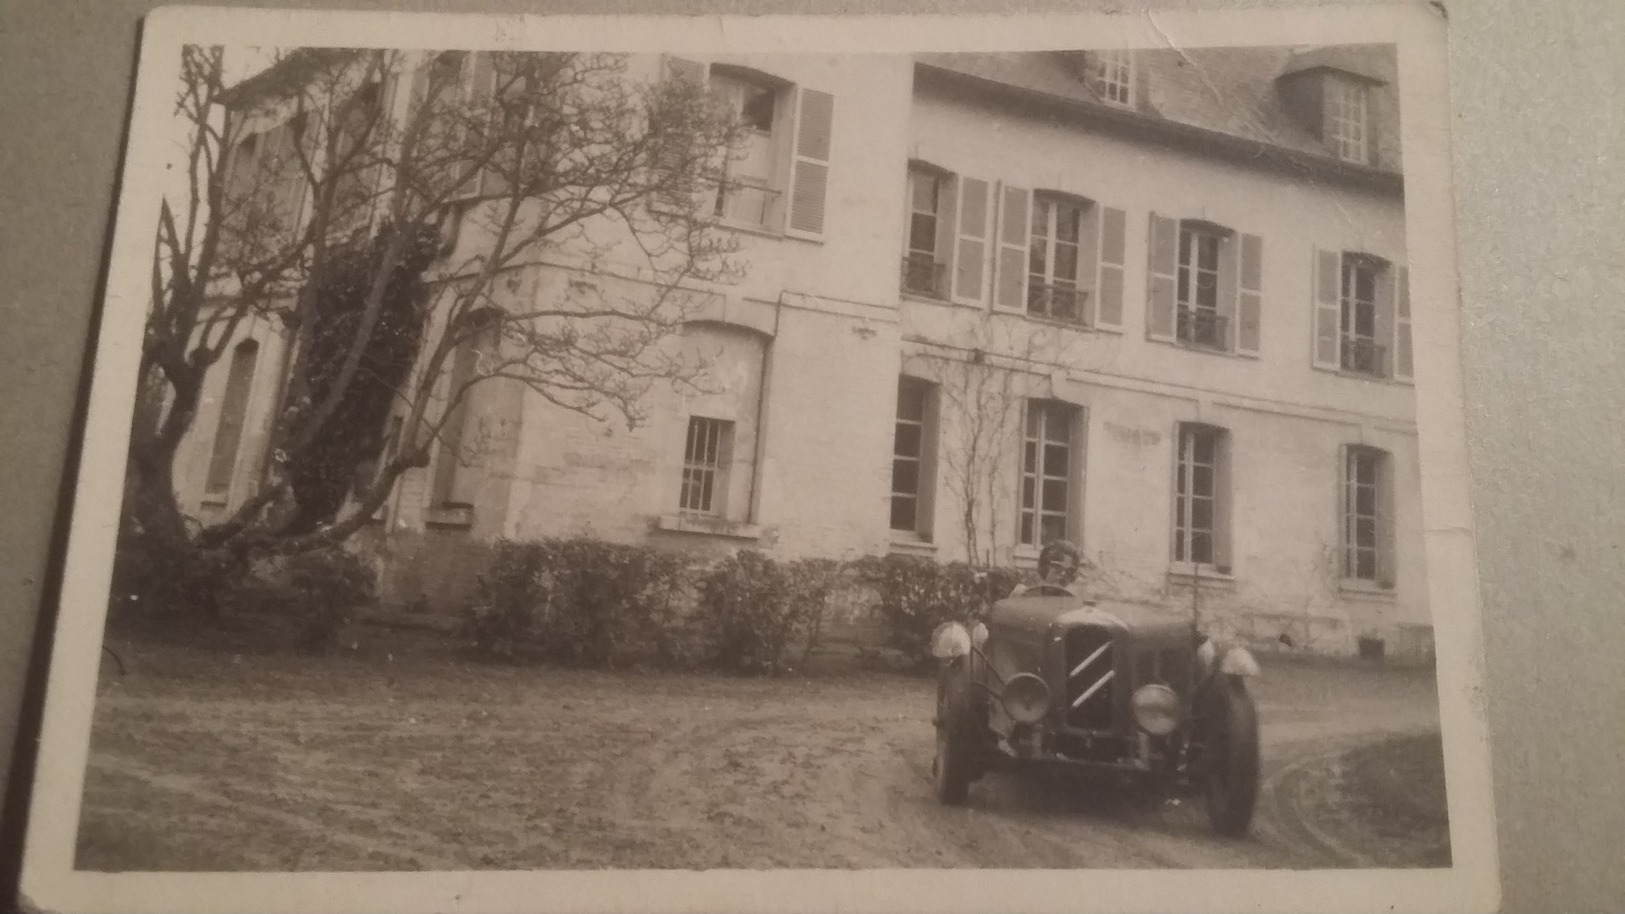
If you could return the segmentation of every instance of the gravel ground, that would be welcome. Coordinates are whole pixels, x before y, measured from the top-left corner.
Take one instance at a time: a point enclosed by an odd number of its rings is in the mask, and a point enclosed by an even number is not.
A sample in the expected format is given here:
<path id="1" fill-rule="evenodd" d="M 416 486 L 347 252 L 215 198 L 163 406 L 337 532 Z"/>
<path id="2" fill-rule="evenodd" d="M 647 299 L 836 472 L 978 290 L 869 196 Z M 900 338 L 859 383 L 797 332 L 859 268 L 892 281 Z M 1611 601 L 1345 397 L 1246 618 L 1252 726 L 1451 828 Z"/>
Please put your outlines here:
<path id="1" fill-rule="evenodd" d="M 1432 675 L 1331 664 L 1269 662 L 1256 690 L 1263 724 L 1265 784 L 1252 837 L 1230 841 L 1211 834 L 1199 804 L 999 773 L 977 782 L 967 808 L 943 808 L 930 793 L 933 687 L 928 679 L 846 668 L 781 679 L 503 667 L 469 662 L 396 635 L 346 657 L 254 655 L 125 641 L 114 645 L 129 671 L 103 671 L 79 841 L 79 868 L 95 870 L 318 870 L 870 867 L 1321 867 L 1439 865 L 1436 821 L 1427 840 L 1406 841 L 1389 823 L 1350 813 L 1339 768 L 1350 749 L 1438 729 Z M 1443 808 L 1427 797 L 1416 808 Z"/>

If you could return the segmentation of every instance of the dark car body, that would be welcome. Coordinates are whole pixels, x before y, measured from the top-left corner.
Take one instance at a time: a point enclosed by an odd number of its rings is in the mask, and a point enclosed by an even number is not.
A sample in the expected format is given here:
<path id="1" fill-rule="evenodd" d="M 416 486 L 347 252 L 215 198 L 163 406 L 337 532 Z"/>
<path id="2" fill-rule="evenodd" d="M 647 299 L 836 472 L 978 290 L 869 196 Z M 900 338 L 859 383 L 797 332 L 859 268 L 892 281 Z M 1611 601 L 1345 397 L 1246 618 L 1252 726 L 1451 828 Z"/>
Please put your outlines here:
<path id="1" fill-rule="evenodd" d="M 1257 721 L 1243 678 L 1258 674 L 1256 662 L 1242 649 L 1225 650 L 1199 634 L 1191 617 L 1143 603 L 1089 600 L 1074 590 L 1044 585 L 996 603 L 985 622 L 972 629 L 943 626 L 933 648 L 942 661 L 939 688 L 938 793 L 947 802 L 962 801 L 965 787 L 987 770 L 1012 764 L 1055 764 L 1086 772 L 1141 777 L 1173 786 L 1207 787 L 1216 828 L 1229 834 L 1246 830 L 1257 788 Z"/>

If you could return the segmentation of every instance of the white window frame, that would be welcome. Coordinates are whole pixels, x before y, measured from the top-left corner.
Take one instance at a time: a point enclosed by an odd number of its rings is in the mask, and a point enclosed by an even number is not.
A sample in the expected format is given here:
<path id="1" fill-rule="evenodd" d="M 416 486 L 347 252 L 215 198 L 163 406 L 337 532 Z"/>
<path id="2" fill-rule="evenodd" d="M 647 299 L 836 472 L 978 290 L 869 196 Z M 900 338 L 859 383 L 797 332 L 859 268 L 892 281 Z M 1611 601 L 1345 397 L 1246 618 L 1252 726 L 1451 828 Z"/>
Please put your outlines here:
<path id="1" fill-rule="evenodd" d="M 1126 49 L 1095 51 L 1093 70 L 1096 89 L 1101 99 L 1108 104 L 1126 108 L 1133 107 L 1137 80 L 1136 68 L 1132 52 Z"/>
<path id="2" fill-rule="evenodd" d="M 948 299 L 948 284 L 947 267 L 941 252 L 937 250 L 941 234 L 941 226 L 943 218 L 952 218 L 952 214 L 942 212 L 944 197 L 944 185 L 950 178 L 944 174 L 912 165 L 908 172 L 908 221 L 905 242 L 905 252 L 900 285 L 903 292 L 944 300 Z M 929 239 L 930 249 L 917 247 L 914 235 L 914 221 L 916 216 L 929 216 L 933 222 Z M 916 208 L 916 184 L 919 180 L 931 183 L 933 211 L 928 213 Z M 930 289 L 921 288 L 915 281 L 918 277 L 917 270 L 927 270 Z"/>
<path id="3" fill-rule="evenodd" d="M 1343 370 L 1378 377 L 1388 377 L 1388 347 L 1380 334 L 1382 319 L 1380 311 L 1378 287 L 1385 279 L 1383 265 L 1374 258 L 1354 253 L 1343 253 L 1340 258 L 1339 287 L 1338 365 Z M 1359 295 L 1359 279 L 1363 275 L 1368 278 L 1369 298 Z M 1369 313 L 1369 332 L 1360 331 L 1361 312 Z M 1355 354 L 1363 350 L 1369 354 L 1362 357 Z"/>
<path id="4" fill-rule="evenodd" d="M 1087 231 L 1089 206 L 1084 202 L 1058 195 L 1035 192 L 1032 196 L 1028 245 L 1026 311 L 1029 316 L 1066 323 L 1087 325 L 1089 289 L 1083 284 L 1081 275 L 1086 241 L 1090 240 Z M 1057 253 L 1062 245 L 1071 245 L 1075 250 L 1073 254 L 1073 275 L 1069 278 L 1056 275 Z M 1060 239 L 1061 211 L 1064 206 L 1075 212 L 1075 241 L 1067 242 Z M 1056 291 L 1070 291 L 1073 297 L 1071 317 L 1055 315 L 1055 295 Z M 1045 268 L 1036 274 L 1032 269 L 1033 254 L 1042 247 Z"/>
<path id="5" fill-rule="evenodd" d="M 1391 500 L 1391 454 L 1378 448 L 1360 445 L 1349 445 L 1344 450 L 1340 570 L 1343 580 L 1364 582 L 1374 585 L 1391 586 L 1393 572 L 1386 559 L 1391 550 L 1385 539 L 1392 536 L 1392 530 L 1386 529 L 1384 505 Z M 1363 489 L 1370 492 L 1370 512 L 1360 511 L 1360 495 Z M 1361 536 L 1361 520 L 1368 522 L 1369 537 Z M 1369 468 L 1369 479 L 1364 478 L 1362 468 Z M 1362 560 L 1368 561 L 1370 565 L 1362 565 Z"/>
<path id="6" fill-rule="evenodd" d="M 741 178 L 734 184 L 731 159 L 722 165 L 723 182 L 712 198 L 710 216 L 724 223 L 771 231 L 784 209 L 780 202 L 786 191 L 787 178 L 783 161 L 789 132 L 788 105 L 793 104 L 793 95 L 786 84 L 764 76 L 756 78 L 731 67 L 719 72 L 716 65 L 711 65 L 706 72 L 706 85 L 712 94 L 720 97 L 728 94 L 726 88 L 735 88 L 742 91 L 756 90 L 772 95 L 774 108 L 769 129 L 764 131 L 752 126 L 746 129 L 767 137 L 771 173 L 765 178 Z M 729 210 L 739 199 L 757 193 L 760 201 L 754 217 Z M 729 110 L 736 115 L 742 112 Z"/>
<path id="7" fill-rule="evenodd" d="M 679 509 L 681 514 L 690 516 L 721 517 L 725 512 L 734 428 L 733 421 L 691 415 L 687 428 L 679 493 Z"/>
<path id="8" fill-rule="evenodd" d="M 1228 351 L 1229 333 L 1225 323 L 1229 318 L 1221 307 L 1221 284 L 1225 278 L 1223 266 L 1226 249 L 1227 236 L 1219 230 L 1181 220 L 1176 250 L 1175 307 L 1176 338 L 1181 344 L 1223 351 Z M 1210 244 L 1213 257 L 1211 270 L 1201 265 L 1199 245 Z M 1211 301 L 1203 301 L 1198 293 L 1204 276 L 1211 278 Z M 1200 332 L 1204 320 L 1210 329 L 1205 336 Z"/>
<path id="9" fill-rule="evenodd" d="M 1078 523 L 1073 510 L 1081 447 L 1077 431 L 1082 412 L 1079 407 L 1059 401 L 1034 399 L 1028 401 L 1023 419 L 1023 439 L 1018 492 L 1018 544 L 1024 547 L 1040 548 L 1048 542 L 1043 536 L 1046 518 L 1061 517 L 1061 538 L 1071 537 Z M 1044 484 L 1058 482 L 1063 488 L 1062 508 L 1058 510 L 1044 508 Z M 1048 456 L 1050 445 L 1064 446 L 1066 450 L 1061 467 L 1052 466 Z M 1055 436 L 1053 426 L 1059 424 L 1059 437 Z"/>
<path id="10" fill-rule="evenodd" d="M 1226 477 L 1226 466 L 1229 435 L 1225 429 L 1200 423 L 1181 423 L 1179 427 L 1174 496 L 1175 507 L 1173 561 L 1179 566 L 1211 568 L 1228 573 L 1228 531 L 1226 527 L 1229 492 Z M 1208 521 L 1206 527 L 1197 527 L 1194 506 L 1199 500 L 1208 503 Z M 1202 439 L 1210 443 L 1209 461 L 1199 461 L 1195 452 Z M 1199 533 L 1207 536 L 1206 557 L 1199 557 L 1196 538 Z M 1208 481 L 1205 493 L 1200 491 L 1198 470 L 1206 468 Z"/>
<path id="11" fill-rule="evenodd" d="M 1369 87 L 1353 79 L 1333 75 L 1328 78 L 1326 93 L 1326 140 L 1336 157 L 1347 162 L 1364 165 L 1369 163 L 1371 130 L 1370 115 L 1371 109 Z"/>
<path id="12" fill-rule="evenodd" d="M 906 377 L 900 378 L 895 423 L 889 527 L 893 533 L 912 533 L 929 542 L 931 532 L 930 515 L 931 506 L 930 489 L 933 473 L 931 440 L 933 436 L 933 386 L 928 382 Z M 915 484 L 911 492 L 898 486 L 899 465 L 913 465 Z M 913 523 L 898 527 L 897 508 L 899 500 L 912 501 Z M 905 394 L 918 396 L 920 409 L 917 417 L 904 415 Z M 904 428 L 917 430 L 915 452 L 907 453 L 902 447 Z"/>

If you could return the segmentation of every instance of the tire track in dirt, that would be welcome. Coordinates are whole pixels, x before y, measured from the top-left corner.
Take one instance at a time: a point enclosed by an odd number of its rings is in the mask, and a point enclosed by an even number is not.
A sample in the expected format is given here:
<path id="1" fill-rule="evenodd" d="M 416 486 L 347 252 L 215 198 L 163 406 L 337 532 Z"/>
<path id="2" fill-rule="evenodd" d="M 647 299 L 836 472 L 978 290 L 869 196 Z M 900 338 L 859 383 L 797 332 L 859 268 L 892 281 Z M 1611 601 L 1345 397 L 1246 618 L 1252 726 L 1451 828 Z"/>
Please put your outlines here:
<path id="1" fill-rule="evenodd" d="M 91 768 L 131 777 L 154 789 L 183 797 L 190 801 L 229 810 L 234 815 L 250 814 L 311 835 L 312 843 L 342 846 L 357 853 L 364 859 L 374 859 L 380 855 L 400 861 L 405 869 L 457 869 L 457 864 L 449 858 L 426 851 L 420 846 L 401 845 L 334 828 L 331 822 L 259 803 L 249 802 L 206 787 L 193 777 L 154 770 L 134 760 L 100 752 L 89 761 Z"/>

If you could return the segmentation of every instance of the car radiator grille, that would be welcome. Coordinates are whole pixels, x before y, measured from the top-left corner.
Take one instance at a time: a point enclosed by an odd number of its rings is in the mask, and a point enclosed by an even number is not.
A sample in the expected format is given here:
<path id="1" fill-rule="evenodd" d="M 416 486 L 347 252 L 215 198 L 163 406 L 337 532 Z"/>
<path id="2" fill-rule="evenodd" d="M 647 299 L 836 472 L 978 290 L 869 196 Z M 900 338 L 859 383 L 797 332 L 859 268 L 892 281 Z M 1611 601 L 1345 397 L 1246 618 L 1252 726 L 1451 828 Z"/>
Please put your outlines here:
<path id="1" fill-rule="evenodd" d="M 1115 669 L 1110 630 L 1096 626 L 1079 626 L 1068 631 L 1065 638 L 1067 673 L 1065 722 L 1068 727 L 1095 730 L 1112 730 L 1114 722 L 1114 709 L 1117 705 L 1117 689 L 1123 686 Z"/>

